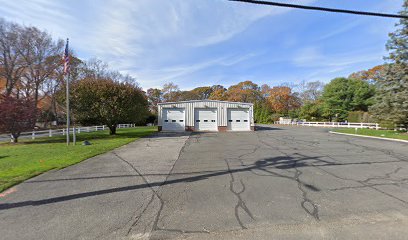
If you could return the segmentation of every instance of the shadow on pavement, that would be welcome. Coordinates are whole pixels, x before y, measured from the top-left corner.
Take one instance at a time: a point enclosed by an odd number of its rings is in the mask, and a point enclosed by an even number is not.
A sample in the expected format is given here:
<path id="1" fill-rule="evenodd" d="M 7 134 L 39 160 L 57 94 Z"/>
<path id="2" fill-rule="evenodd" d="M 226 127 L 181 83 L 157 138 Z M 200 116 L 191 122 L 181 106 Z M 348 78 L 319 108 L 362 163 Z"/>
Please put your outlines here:
<path id="1" fill-rule="evenodd" d="M 262 131 L 277 130 L 283 130 L 285 129 L 278 128 L 274 126 L 270 125 L 256 125 L 256 131 Z"/>
<path id="2" fill-rule="evenodd" d="M 255 170 L 262 171 L 272 176 L 285 178 L 298 181 L 300 184 L 313 191 L 319 191 L 321 190 L 312 185 L 304 183 L 298 179 L 296 179 L 292 176 L 283 175 L 273 169 L 295 169 L 300 172 L 300 169 L 306 167 L 319 167 L 341 165 L 373 164 L 379 162 L 368 162 L 338 163 L 320 159 L 325 156 L 318 156 L 312 157 L 296 154 L 296 156 L 282 156 L 264 159 L 261 159 L 249 165 L 245 165 L 241 168 L 231 169 L 226 169 L 211 171 L 192 172 L 180 173 L 170 173 L 171 176 L 194 174 L 196 176 L 191 176 L 159 182 L 147 183 L 136 185 L 127 186 L 87 192 L 74 194 L 63 196 L 31 201 L 26 201 L 0 204 L 0 210 L 3 210 L 28 206 L 36 206 L 67 201 L 72 200 L 101 195 L 115 193 L 123 192 L 152 187 L 169 185 L 186 182 L 194 182 L 204 180 L 213 177 L 235 173 L 252 171 Z M 118 176 L 113 176 L 65 179 L 43 180 L 46 181 L 63 181 L 87 179 L 109 178 L 120 177 L 135 177 L 135 175 L 120 175 Z M 35 183 L 35 181 L 31 181 L 31 183 Z"/>
<path id="3" fill-rule="evenodd" d="M 180 137 L 187 136 L 191 135 L 191 132 L 164 132 L 163 131 L 144 137 L 145 138 L 153 138 L 170 137 Z"/>

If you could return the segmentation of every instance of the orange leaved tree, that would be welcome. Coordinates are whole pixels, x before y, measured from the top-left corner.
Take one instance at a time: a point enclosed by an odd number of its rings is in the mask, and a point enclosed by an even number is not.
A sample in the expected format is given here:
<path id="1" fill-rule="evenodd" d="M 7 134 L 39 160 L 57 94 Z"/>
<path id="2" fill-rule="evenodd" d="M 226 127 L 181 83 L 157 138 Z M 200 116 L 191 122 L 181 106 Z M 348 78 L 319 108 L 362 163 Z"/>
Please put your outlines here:
<path id="1" fill-rule="evenodd" d="M 301 102 L 298 96 L 294 93 L 292 93 L 292 89 L 290 87 L 284 86 L 278 86 L 270 89 L 270 93 L 267 99 L 268 102 L 270 106 L 274 112 L 281 113 L 285 114 L 292 110 L 299 108 L 301 106 Z"/>

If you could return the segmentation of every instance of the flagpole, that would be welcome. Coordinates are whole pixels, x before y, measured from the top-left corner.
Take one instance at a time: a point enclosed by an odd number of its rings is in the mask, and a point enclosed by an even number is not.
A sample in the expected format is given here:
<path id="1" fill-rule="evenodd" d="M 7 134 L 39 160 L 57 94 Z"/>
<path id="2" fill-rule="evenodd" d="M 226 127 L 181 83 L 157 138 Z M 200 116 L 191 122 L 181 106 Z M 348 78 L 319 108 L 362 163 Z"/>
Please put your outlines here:
<path id="1" fill-rule="evenodd" d="M 70 76 L 69 72 L 66 78 L 66 101 L 67 117 L 67 121 L 66 142 L 68 146 L 70 142 L 70 107 L 69 90 L 69 74 Z"/>
<path id="2" fill-rule="evenodd" d="M 69 85 L 70 71 L 66 72 L 68 73 L 66 77 L 66 107 L 67 117 L 66 124 L 67 122 L 66 140 L 67 146 L 69 146 L 70 140 L 70 110 L 69 93 Z M 67 43 L 66 48 L 68 48 L 69 39 L 67 37 Z"/>

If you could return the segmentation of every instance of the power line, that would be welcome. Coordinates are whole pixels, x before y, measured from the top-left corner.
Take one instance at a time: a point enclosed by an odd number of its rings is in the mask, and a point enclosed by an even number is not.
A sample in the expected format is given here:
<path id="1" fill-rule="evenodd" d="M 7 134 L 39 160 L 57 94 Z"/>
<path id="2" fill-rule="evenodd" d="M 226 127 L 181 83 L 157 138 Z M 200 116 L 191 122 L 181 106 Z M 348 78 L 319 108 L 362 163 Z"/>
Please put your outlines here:
<path id="1" fill-rule="evenodd" d="M 359 15 L 372 16 L 391 18 L 401 18 L 408 19 L 408 16 L 404 15 L 394 14 L 383 13 L 371 12 L 359 11 L 342 9 L 338 9 L 321 7 L 311 6 L 292 4 L 283 3 L 266 1 L 252 0 L 230 0 L 228 1 L 242 2 L 254 4 L 264 5 L 268 5 L 282 7 L 293 8 L 311 10 L 324 11 L 328 12 L 343 13 Z"/>

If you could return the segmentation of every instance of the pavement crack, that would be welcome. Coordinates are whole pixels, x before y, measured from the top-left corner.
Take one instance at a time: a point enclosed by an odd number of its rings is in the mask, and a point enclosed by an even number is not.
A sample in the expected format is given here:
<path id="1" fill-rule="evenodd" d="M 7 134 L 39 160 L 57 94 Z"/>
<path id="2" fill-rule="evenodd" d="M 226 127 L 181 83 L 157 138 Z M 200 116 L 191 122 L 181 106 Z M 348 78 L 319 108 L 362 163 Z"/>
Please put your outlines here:
<path id="1" fill-rule="evenodd" d="M 159 231 L 172 232 L 183 234 L 195 234 L 200 233 L 209 234 L 210 232 L 210 231 L 204 228 L 203 229 L 202 231 L 196 230 L 198 231 L 189 230 L 173 229 L 166 229 L 158 228 L 155 230 Z"/>
<path id="2" fill-rule="evenodd" d="M 301 181 L 300 180 L 300 176 L 304 173 L 297 168 L 296 167 L 296 160 L 294 164 L 295 166 L 295 170 L 296 170 L 294 178 L 296 180 L 298 187 L 298 188 L 302 193 L 302 195 L 303 199 L 301 203 L 301 207 L 310 215 L 313 217 L 314 217 L 315 220 L 320 221 L 319 214 L 319 210 L 318 205 L 308 198 L 307 193 L 307 192 L 303 187 L 303 185 Z"/>
<path id="3" fill-rule="evenodd" d="M 180 151 L 177 158 L 174 162 L 166 178 L 159 187 L 159 188 L 167 183 L 169 178 L 172 174 L 174 170 L 177 163 L 182 155 L 185 151 L 185 148 L 190 145 L 191 136 L 190 134 L 188 138 L 184 143 L 184 144 L 180 150 Z M 153 223 L 152 231 L 163 230 L 158 227 L 158 223 L 160 219 L 162 211 L 164 207 L 164 201 L 161 196 L 156 192 L 155 192 L 160 202 L 160 207 L 154 220 Z"/>
<path id="4" fill-rule="evenodd" d="M 389 197 L 399 201 L 405 204 L 408 204 L 408 201 L 405 200 L 386 192 L 377 188 L 376 186 L 380 186 L 380 184 L 376 185 L 372 184 L 370 184 L 361 180 L 357 180 L 349 178 L 341 177 L 329 171 L 328 171 L 321 167 L 315 166 L 317 168 L 336 178 L 347 181 L 352 181 L 361 185 L 360 188 L 368 188 L 372 189 Z M 344 188 L 337 189 L 333 189 L 333 191 L 340 190 L 342 190 L 356 188 L 358 187 L 342 187 Z"/>
<path id="5" fill-rule="evenodd" d="M 406 156 L 402 156 L 395 152 L 391 150 L 384 149 L 373 147 L 361 145 L 354 142 L 356 140 L 354 139 L 347 138 L 347 139 L 345 142 L 353 146 L 358 147 L 364 150 L 365 151 L 374 151 L 383 153 L 385 155 L 393 158 L 403 162 L 408 162 L 408 160 Z"/>
<path id="6" fill-rule="evenodd" d="M 161 197 L 153 187 L 142 173 L 132 164 L 131 163 L 120 156 L 115 152 L 113 152 L 113 156 L 114 155 L 119 159 L 125 163 L 132 169 L 141 177 L 143 181 L 148 187 L 152 192 L 151 198 L 146 206 L 142 211 L 142 212 L 134 217 L 135 220 L 133 222 L 127 232 L 127 236 L 131 233 L 132 229 L 138 224 L 139 220 L 149 207 L 153 201 L 155 196 L 159 199 L 160 203 L 161 206 L 159 211 L 161 211 L 161 210 L 163 206 L 163 201 L 161 198 Z M 163 183 L 160 185 L 161 186 Z"/>
<path id="7" fill-rule="evenodd" d="M 235 217 L 237 221 L 241 228 L 242 229 L 247 229 L 247 228 L 242 221 L 239 214 L 240 210 L 244 211 L 252 220 L 255 220 L 254 216 L 246 205 L 245 201 L 243 200 L 241 194 L 246 191 L 245 190 L 246 188 L 244 183 L 241 178 L 240 180 L 241 190 L 237 191 L 234 187 L 234 183 L 236 183 L 236 180 L 232 172 L 229 164 L 227 159 L 224 159 L 225 162 L 227 166 L 229 174 L 231 178 L 230 183 L 230 191 L 236 196 L 238 200 L 236 204 L 234 209 Z"/>
<path id="8" fill-rule="evenodd" d="M 292 177 L 288 177 L 281 175 L 283 177 L 296 181 L 298 189 L 300 190 L 302 194 L 302 199 L 303 197 L 301 204 L 300 204 L 306 213 L 313 217 L 316 221 L 320 221 L 319 214 L 319 209 L 317 204 L 312 200 L 308 197 L 307 193 L 309 193 L 302 187 L 306 185 L 301 181 L 300 177 L 303 173 L 297 166 L 298 160 L 295 159 L 286 153 L 275 147 L 266 142 L 261 139 L 259 139 L 260 142 L 269 148 L 271 148 L 279 152 L 285 156 L 292 161 L 293 161 L 292 168 L 296 170 L 295 171 L 293 178 Z M 264 171 L 273 174 L 277 174 L 272 172 L 262 168 L 260 168 Z M 304 155 L 302 159 L 305 159 Z"/>
<path id="9" fill-rule="evenodd" d="M 390 172 L 386 173 L 382 176 L 377 176 L 368 178 L 362 181 L 362 182 L 367 183 L 368 183 L 373 180 L 384 180 L 395 181 L 399 181 L 395 179 L 390 178 L 392 177 L 390 176 L 396 174 L 403 168 L 401 167 L 397 167 L 396 169 Z"/>
<path id="10" fill-rule="evenodd" d="M 150 199 L 146 206 L 143 209 L 140 214 L 137 215 L 132 218 L 134 220 L 128 230 L 126 234 L 126 236 L 128 236 L 136 225 L 140 222 L 139 221 L 143 215 L 147 210 L 152 203 L 154 199 L 155 194 L 152 194 Z M 145 234 L 145 231 L 144 232 Z"/>
<path id="11" fill-rule="evenodd" d="M 378 186 L 401 186 L 405 184 L 408 184 L 408 179 L 403 179 L 403 180 L 399 182 L 389 183 L 383 183 L 371 184 L 367 184 L 359 186 L 349 186 L 336 188 L 328 189 L 328 191 L 337 191 L 353 189 L 368 188 Z"/>

